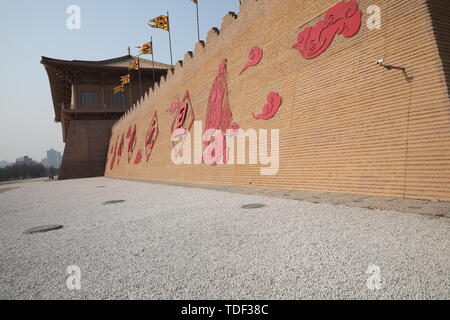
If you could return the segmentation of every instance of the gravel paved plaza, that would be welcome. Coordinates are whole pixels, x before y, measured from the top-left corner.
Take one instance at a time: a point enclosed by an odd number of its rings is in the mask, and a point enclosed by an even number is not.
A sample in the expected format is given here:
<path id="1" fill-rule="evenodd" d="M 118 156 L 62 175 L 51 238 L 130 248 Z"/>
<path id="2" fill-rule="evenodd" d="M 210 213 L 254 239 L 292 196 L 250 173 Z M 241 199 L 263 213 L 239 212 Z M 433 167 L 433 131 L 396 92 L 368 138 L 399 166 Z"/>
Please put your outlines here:
<path id="1" fill-rule="evenodd" d="M 450 231 L 449 218 L 418 214 L 376 210 L 263 196 L 187 187 L 101 178 L 65 181 L 38 181 L 0 185 L 0 298 L 7 299 L 391 299 L 449 299 Z M 68 266 L 77 265 L 81 271 L 81 290 L 69 290 L 66 284 Z M 64 225 L 62 229 L 44 233 L 25 234 L 26 230 L 41 225 Z M 381 280 L 381 287 L 369 289 L 374 276 Z M 247 204 L 263 204 L 262 208 L 242 209 Z M 380 273 L 365 273 L 378 268 Z"/>

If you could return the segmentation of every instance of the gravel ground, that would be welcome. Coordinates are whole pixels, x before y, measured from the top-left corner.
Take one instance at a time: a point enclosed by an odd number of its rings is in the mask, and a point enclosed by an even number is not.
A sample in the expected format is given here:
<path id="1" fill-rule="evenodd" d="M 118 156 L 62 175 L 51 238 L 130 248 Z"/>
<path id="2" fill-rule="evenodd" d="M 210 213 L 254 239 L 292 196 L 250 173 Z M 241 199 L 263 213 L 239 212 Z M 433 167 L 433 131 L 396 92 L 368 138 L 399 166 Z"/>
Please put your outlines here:
<path id="1" fill-rule="evenodd" d="M 293 299 L 450 299 L 449 219 L 388 211 L 372 210 L 267 197 L 103 178 L 66 181 L 37 181 L 7 186 L 9 190 L 0 193 L 0 299 Z M 77 265 L 81 270 L 81 290 L 69 290 L 66 285 L 67 267 Z M 381 273 L 381 290 L 368 290 L 366 271 L 370 265 L 379 266 Z M 46 233 L 27 235 L 22 232 L 32 227 L 60 223 L 63 229 Z M 265 204 L 265 208 L 245 210 L 240 206 L 256 203 Z M 122 203 L 103 205 L 108 200 L 126 200 Z"/>

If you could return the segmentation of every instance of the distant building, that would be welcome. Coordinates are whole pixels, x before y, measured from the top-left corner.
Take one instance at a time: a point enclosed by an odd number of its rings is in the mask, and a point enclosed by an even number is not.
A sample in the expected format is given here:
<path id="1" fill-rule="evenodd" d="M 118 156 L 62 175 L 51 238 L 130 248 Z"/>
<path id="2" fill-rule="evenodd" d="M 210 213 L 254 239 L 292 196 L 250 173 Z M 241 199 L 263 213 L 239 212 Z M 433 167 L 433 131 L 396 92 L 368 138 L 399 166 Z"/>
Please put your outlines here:
<path id="1" fill-rule="evenodd" d="M 32 164 L 34 163 L 33 159 L 28 156 L 23 156 L 25 157 L 17 158 L 16 160 L 16 164 Z"/>
<path id="2" fill-rule="evenodd" d="M 0 168 L 4 168 L 8 166 L 12 165 L 12 164 L 5 160 L 0 160 Z"/>
<path id="3" fill-rule="evenodd" d="M 42 160 L 41 163 L 46 167 L 60 168 L 62 158 L 61 153 L 53 149 L 51 149 L 47 151 L 47 157 Z"/>

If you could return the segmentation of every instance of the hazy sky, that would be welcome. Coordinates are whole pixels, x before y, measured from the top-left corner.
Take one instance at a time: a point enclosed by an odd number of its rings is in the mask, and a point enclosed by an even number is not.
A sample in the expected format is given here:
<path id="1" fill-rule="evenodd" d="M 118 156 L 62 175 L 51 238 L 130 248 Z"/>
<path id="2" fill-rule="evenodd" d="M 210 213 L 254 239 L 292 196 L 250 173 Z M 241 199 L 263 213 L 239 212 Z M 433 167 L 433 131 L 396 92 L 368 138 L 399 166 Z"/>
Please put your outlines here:
<path id="1" fill-rule="evenodd" d="M 164 30 L 154 29 L 147 26 L 148 19 L 170 11 L 174 57 L 174 62 L 183 59 L 185 51 L 193 50 L 197 38 L 195 5 L 189 0 L 132 0 L 122 1 L 100 0 L 16 0 L 12 1 L 0 0 L 0 39 L 1 43 L 0 62 L 0 159 L 14 162 L 16 158 L 27 155 L 39 161 L 46 156 L 46 150 L 53 148 L 59 151 L 63 151 L 61 124 L 54 122 L 54 114 L 48 78 L 44 68 L 40 63 L 41 56 L 71 60 L 101 60 L 126 55 L 128 46 L 134 47 L 148 41 L 153 35 L 155 54 L 155 60 L 170 64 L 167 34 Z M 239 12 L 239 0 L 199 0 L 201 37 L 203 40 L 211 27 L 219 27 L 223 16 L 229 11 Z M 69 16 L 66 12 L 68 5 L 78 5 L 81 10 L 81 30 L 70 30 L 65 26 Z"/>

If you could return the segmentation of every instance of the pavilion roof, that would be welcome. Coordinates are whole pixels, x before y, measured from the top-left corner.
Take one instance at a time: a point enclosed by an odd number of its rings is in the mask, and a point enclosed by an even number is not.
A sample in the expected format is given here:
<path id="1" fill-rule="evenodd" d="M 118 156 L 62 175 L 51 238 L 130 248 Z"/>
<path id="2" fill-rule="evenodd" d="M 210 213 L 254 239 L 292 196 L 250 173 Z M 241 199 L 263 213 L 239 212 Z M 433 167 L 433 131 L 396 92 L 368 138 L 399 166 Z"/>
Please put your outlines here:
<path id="1" fill-rule="evenodd" d="M 130 63 L 135 59 L 140 59 L 140 68 L 143 74 L 150 76 L 153 70 L 159 73 L 168 71 L 171 67 L 170 65 L 158 62 L 145 59 L 130 55 L 104 60 L 97 61 L 77 60 L 62 60 L 42 56 L 41 62 L 44 66 L 49 77 L 51 91 L 55 114 L 55 121 L 61 121 L 61 112 L 63 104 L 69 104 L 71 100 L 71 88 L 70 79 L 68 80 L 66 71 L 77 71 L 84 70 L 88 72 L 103 72 L 122 73 L 129 72 Z"/>
<path id="2" fill-rule="evenodd" d="M 153 69 L 153 63 L 151 60 L 143 59 L 143 58 L 130 55 L 124 56 L 110 59 L 97 61 L 79 60 L 65 60 L 57 59 L 46 57 L 42 57 L 41 63 L 44 65 L 50 65 L 80 67 L 87 67 L 98 68 L 115 69 L 113 68 L 122 69 L 127 69 L 132 61 L 139 58 L 141 69 Z M 162 63 L 155 61 L 154 64 L 154 70 L 167 70 L 171 68 L 171 66 L 167 64 Z"/>

